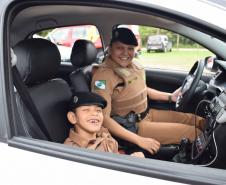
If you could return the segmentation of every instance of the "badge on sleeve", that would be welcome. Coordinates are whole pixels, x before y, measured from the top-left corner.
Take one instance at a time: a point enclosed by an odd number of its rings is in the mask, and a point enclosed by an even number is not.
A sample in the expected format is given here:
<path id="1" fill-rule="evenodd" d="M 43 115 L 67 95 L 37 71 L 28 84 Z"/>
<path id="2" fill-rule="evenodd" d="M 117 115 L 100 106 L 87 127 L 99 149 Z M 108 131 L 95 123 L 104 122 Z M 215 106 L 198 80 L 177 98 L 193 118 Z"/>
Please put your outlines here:
<path id="1" fill-rule="evenodd" d="M 95 90 L 105 90 L 106 88 L 106 80 L 99 80 L 95 81 Z"/>

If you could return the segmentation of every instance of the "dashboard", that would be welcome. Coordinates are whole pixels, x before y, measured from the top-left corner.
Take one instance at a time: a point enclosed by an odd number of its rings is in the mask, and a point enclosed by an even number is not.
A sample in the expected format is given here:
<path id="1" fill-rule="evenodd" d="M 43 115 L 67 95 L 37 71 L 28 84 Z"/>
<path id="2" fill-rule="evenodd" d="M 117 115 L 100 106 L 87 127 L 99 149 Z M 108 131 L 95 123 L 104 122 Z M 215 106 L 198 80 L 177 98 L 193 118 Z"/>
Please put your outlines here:
<path id="1" fill-rule="evenodd" d="M 209 83 L 211 89 L 212 88 L 216 88 L 218 92 L 226 91 L 226 61 L 219 60 L 215 60 L 213 61 L 214 63 L 212 69 L 214 71 L 216 71 L 216 73 L 212 79 L 211 79 Z"/>
<path id="2" fill-rule="evenodd" d="M 226 148 L 224 142 L 226 139 L 226 79 L 226 61 L 216 60 L 212 60 L 211 68 L 210 70 L 215 72 L 215 74 L 209 82 L 207 90 L 207 94 L 211 94 L 213 96 L 205 96 L 207 97 L 201 101 L 205 103 L 204 109 L 202 107 L 206 120 L 206 127 L 202 134 L 198 136 L 192 144 L 191 149 L 191 163 L 198 165 L 214 167 L 226 169 Z M 208 59 L 207 63 L 208 65 Z"/>

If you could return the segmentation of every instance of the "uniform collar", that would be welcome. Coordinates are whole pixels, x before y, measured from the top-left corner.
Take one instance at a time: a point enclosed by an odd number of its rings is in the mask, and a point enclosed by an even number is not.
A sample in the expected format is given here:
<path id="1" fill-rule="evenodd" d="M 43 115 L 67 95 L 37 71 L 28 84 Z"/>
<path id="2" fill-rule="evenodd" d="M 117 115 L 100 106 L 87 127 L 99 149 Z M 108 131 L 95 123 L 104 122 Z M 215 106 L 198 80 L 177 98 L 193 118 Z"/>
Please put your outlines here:
<path id="1" fill-rule="evenodd" d="M 102 127 L 101 127 L 100 131 L 96 134 L 96 139 L 93 139 L 89 140 L 84 137 L 83 137 L 74 131 L 74 128 L 71 128 L 69 134 L 69 138 L 80 147 L 85 148 L 86 148 L 90 145 L 88 144 L 93 144 L 102 138 L 106 138 L 110 137 L 110 134 L 106 128 Z"/>
<path id="2" fill-rule="evenodd" d="M 69 137 L 70 139 L 79 146 L 85 148 L 87 148 L 89 144 L 94 143 L 95 143 L 96 139 L 89 140 L 84 137 L 83 137 L 74 131 L 73 127 L 71 130 L 70 128 Z"/>

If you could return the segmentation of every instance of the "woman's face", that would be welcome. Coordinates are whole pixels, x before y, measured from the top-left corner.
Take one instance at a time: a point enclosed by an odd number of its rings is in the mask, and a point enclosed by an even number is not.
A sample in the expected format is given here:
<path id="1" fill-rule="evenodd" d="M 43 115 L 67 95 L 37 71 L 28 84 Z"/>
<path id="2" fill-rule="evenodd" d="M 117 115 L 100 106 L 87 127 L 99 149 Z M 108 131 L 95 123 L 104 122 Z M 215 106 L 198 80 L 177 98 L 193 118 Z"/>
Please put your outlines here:
<path id="1" fill-rule="evenodd" d="M 122 43 L 123 42 L 116 41 L 118 42 L 113 42 L 111 47 L 109 49 L 110 58 L 115 62 L 121 66 L 122 67 L 127 67 L 132 61 L 135 54 L 135 46 L 131 45 L 127 45 Z"/>

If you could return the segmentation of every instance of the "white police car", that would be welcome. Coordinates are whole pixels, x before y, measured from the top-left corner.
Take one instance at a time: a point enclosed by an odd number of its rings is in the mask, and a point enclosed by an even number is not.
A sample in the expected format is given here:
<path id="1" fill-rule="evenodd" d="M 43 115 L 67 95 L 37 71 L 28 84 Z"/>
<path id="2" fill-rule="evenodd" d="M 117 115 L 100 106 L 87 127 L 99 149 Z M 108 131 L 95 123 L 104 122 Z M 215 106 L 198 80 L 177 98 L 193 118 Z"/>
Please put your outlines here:
<path id="1" fill-rule="evenodd" d="M 121 0 L 117 1 L 111 0 L 94 1 L 90 0 L 56 1 L 50 0 L 46 1 L 32 0 L 23 1 L 19 0 L 1 0 L 1 15 L 0 24 L 1 28 L 0 47 L 0 113 L 1 117 L 0 124 L 0 184 L 117 184 L 175 184 L 179 183 L 188 184 L 224 184 L 226 180 L 225 164 L 226 148 L 224 144 L 225 136 L 225 107 L 226 101 L 225 97 L 226 87 L 225 83 L 226 65 L 226 23 L 224 19 L 226 15 L 225 1 L 192 0 L 190 1 L 168 0 L 157 1 L 139 0 L 133 1 Z M 32 40 L 32 35 L 39 31 L 57 27 L 83 24 L 93 24 L 98 28 L 104 47 L 108 45 L 113 27 L 120 24 L 130 24 L 156 26 L 173 31 L 186 36 L 209 49 L 215 55 L 213 68 L 218 67 L 217 73 L 204 74 L 191 70 L 190 77 L 199 74 L 197 78 L 201 78 L 206 88 L 199 90 L 198 98 L 210 102 L 202 112 L 210 119 L 207 136 L 203 134 L 203 138 L 197 138 L 197 142 L 193 143 L 192 160 L 189 164 L 179 163 L 153 159 L 143 159 L 127 156 L 69 147 L 62 144 L 68 130 L 63 118 L 66 111 L 66 101 L 70 94 L 70 85 L 69 74 L 75 70 L 71 65 L 60 63 L 59 52 L 49 43 L 40 44 L 40 39 Z M 181 85 L 187 75 L 187 72 L 152 69 L 147 69 L 147 86 L 151 82 L 157 89 L 169 91 Z M 178 100 L 176 109 L 180 106 L 180 110 L 195 111 L 194 107 L 184 104 L 182 100 Z M 22 77 L 22 91 L 18 85 L 20 80 L 15 69 L 15 62 Z M 27 92 L 31 96 L 30 100 L 23 91 Z M 192 110 L 185 110 L 190 106 Z M 163 86 L 157 86 L 161 82 Z M 186 62 L 182 57 L 181 61 Z"/>

